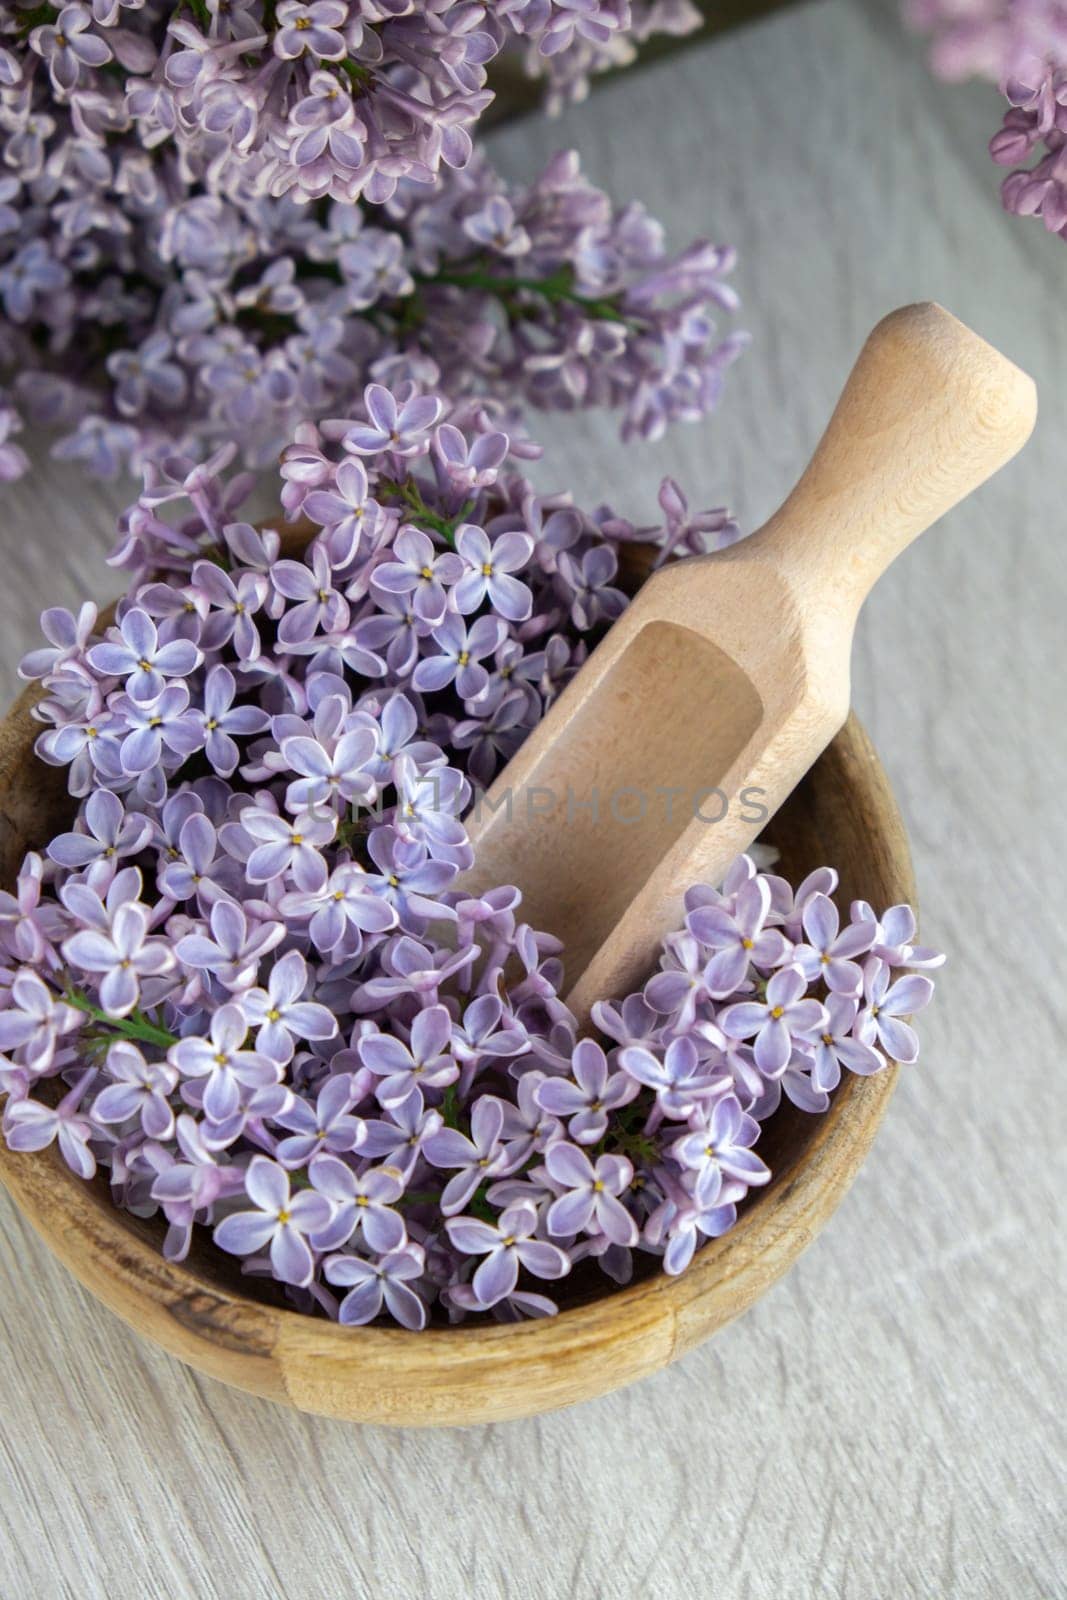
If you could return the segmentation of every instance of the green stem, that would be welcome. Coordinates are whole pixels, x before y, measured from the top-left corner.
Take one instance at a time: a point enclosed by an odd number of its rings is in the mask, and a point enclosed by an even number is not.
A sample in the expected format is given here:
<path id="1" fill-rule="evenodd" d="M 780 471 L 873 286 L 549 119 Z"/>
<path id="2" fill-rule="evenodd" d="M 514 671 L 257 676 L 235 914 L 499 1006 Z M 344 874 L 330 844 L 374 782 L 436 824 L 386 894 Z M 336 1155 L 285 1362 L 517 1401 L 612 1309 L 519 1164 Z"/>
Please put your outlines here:
<path id="1" fill-rule="evenodd" d="M 530 278 L 515 276 L 498 276 L 479 266 L 451 268 L 445 267 L 429 276 L 417 275 L 415 281 L 420 284 L 441 283 L 456 287 L 490 293 L 505 301 L 519 293 L 535 294 L 551 302 L 563 302 L 577 305 L 585 316 L 598 320 L 608 320 L 634 327 L 635 323 L 622 313 L 616 301 L 610 298 L 587 298 L 576 291 L 574 270 L 568 263 L 545 278 Z"/>
<path id="2" fill-rule="evenodd" d="M 452 518 L 447 518 L 426 505 L 418 485 L 412 478 L 402 483 L 391 480 L 380 480 L 377 493 L 384 499 L 400 500 L 415 519 L 438 534 L 450 547 L 454 547 L 456 529 L 470 515 L 475 503 L 469 499 Z"/>
<path id="3" fill-rule="evenodd" d="M 64 1000 L 122 1038 L 153 1045 L 165 1049 L 178 1042 L 178 1037 L 162 1027 L 149 1021 L 141 1012 L 136 1011 L 126 1018 L 114 1018 L 97 1006 L 78 990 L 70 987 L 64 991 Z"/>

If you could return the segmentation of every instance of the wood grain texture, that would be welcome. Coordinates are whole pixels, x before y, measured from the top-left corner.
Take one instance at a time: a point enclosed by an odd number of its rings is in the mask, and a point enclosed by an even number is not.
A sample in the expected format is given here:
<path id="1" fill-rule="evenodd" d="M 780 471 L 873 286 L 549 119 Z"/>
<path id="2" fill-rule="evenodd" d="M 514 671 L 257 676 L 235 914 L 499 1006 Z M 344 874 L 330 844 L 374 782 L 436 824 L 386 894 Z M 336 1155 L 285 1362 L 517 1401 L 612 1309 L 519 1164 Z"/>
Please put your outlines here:
<path id="1" fill-rule="evenodd" d="M 1001 216 L 984 144 L 1000 117 L 992 90 L 936 87 L 885 0 L 815 3 L 608 88 L 558 123 L 517 126 L 494 138 L 496 155 L 517 177 L 530 176 L 553 147 L 578 144 L 592 179 L 648 203 L 680 246 L 698 229 L 739 246 L 738 283 L 755 346 L 729 377 L 727 403 L 710 430 L 679 429 L 645 454 L 620 446 L 609 419 L 570 417 L 538 429 L 550 446 L 540 479 L 651 520 L 659 474 L 673 472 L 698 505 L 730 501 L 750 528 L 768 516 L 811 451 L 861 337 L 887 305 L 938 298 L 1037 378 L 1043 415 L 1024 456 L 899 562 L 869 602 L 854 662 L 854 701 L 889 771 L 912 838 L 928 936 L 953 954 L 922 1027 L 923 1060 L 903 1074 L 880 1134 L 844 1206 L 790 1273 L 739 1321 L 665 1371 L 602 1400 L 528 1422 L 417 1434 L 318 1421 L 205 1380 L 133 1336 L 79 1287 L 7 1201 L 0 1200 L 0 1593 L 7 1600 L 377 1600 L 396 1595 L 424 1600 L 689 1600 L 696 1590 L 730 1600 L 1055 1600 L 1063 1595 L 1064 1343 L 1057 1285 L 1064 1281 L 1062 1041 L 1067 1031 L 1062 915 L 1067 838 L 1064 486 L 1067 257 L 1038 225 Z M 102 562 L 121 489 L 94 489 L 68 467 L 46 465 L 43 480 L 4 491 L 1 704 L 14 697 L 14 658 L 38 642 L 35 611 L 114 589 Z"/>

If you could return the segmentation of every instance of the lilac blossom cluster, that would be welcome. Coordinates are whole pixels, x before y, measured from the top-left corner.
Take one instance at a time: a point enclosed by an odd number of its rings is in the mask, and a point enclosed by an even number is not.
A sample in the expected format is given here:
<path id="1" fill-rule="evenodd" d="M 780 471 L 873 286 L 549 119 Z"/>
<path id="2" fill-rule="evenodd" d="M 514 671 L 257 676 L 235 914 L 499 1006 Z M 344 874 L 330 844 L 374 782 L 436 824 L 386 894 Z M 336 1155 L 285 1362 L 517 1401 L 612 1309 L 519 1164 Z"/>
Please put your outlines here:
<path id="1" fill-rule="evenodd" d="M 738 530 L 723 512 L 691 513 L 677 484 L 663 485 L 664 526 L 639 530 L 604 508 L 590 518 L 561 496 L 541 499 L 509 463 L 509 437 L 426 394 L 369 386 L 358 414 L 293 442 L 282 463 L 284 509 L 317 531 L 302 545 L 235 519 L 243 482 L 222 480 L 220 461 L 155 466 L 123 525 L 116 557 L 132 575 L 114 622 L 104 627 L 94 607 L 44 613 L 45 646 L 22 662 L 23 676 L 41 682 L 39 755 L 62 769 L 79 806 L 72 827 L 26 857 L 13 892 L 0 895 L 0 1088 L 7 1145 L 27 1153 L 53 1146 L 81 1177 L 106 1168 L 116 1205 L 165 1220 L 165 1254 L 183 1260 L 198 1230 L 252 1273 L 273 1277 L 296 1306 L 356 1325 L 387 1317 L 409 1329 L 486 1312 L 506 1320 L 554 1313 L 554 1285 L 579 1265 L 625 1283 L 642 1251 L 681 1273 L 701 1241 L 730 1229 L 745 1195 L 771 1178 L 754 1145 L 783 1096 L 811 1113 L 825 1109 L 844 1069 L 865 1075 L 918 1054 L 907 1016 L 928 1002 L 937 953 L 917 946 L 911 910 L 855 904 L 841 927 L 830 869 L 817 870 L 796 889 L 743 856 L 720 888 L 695 887 L 644 991 L 594 1008 L 595 1036 L 581 1038 L 561 997 L 565 950 L 522 920 L 521 894 L 507 884 L 472 898 L 461 879 L 473 856 L 462 821 L 472 794 L 514 750 L 627 601 L 618 583 L 619 542 L 641 536 L 666 556 L 730 543 Z"/>
<path id="2" fill-rule="evenodd" d="M 0 0 L 0 376 L 0 482 L 24 472 L 27 458 L 16 438 L 24 418 L 60 432 L 56 452 L 103 476 L 134 470 L 163 448 L 197 455 L 235 438 L 252 466 L 271 462 L 302 420 L 346 411 L 368 379 L 392 385 L 409 378 L 497 406 L 616 406 L 626 432 L 653 437 L 671 420 L 705 414 L 741 341 L 716 334 L 714 309 L 734 310 L 730 250 L 699 242 L 671 258 L 660 227 L 637 205 L 616 206 L 582 178 L 574 155 L 560 155 L 534 184 L 509 188 L 472 144 L 471 128 L 490 100 L 485 67 L 509 40 L 523 44 L 571 92 L 598 62 L 615 59 L 631 37 L 689 26 L 696 16 L 686 0 L 295 0 L 191 0 L 188 6 L 108 0 L 27 7 Z"/>
<path id="3" fill-rule="evenodd" d="M 1001 128 L 989 143 L 993 161 L 1014 169 L 1003 181 L 1001 195 L 1006 209 L 1021 216 L 1040 216 L 1047 230 L 1067 239 L 1067 4 L 1062 0 L 910 0 L 907 11 L 914 24 L 934 34 L 932 58 L 935 70 L 950 80 L 978 73 L 997 83 L 1010 104 Z"/>

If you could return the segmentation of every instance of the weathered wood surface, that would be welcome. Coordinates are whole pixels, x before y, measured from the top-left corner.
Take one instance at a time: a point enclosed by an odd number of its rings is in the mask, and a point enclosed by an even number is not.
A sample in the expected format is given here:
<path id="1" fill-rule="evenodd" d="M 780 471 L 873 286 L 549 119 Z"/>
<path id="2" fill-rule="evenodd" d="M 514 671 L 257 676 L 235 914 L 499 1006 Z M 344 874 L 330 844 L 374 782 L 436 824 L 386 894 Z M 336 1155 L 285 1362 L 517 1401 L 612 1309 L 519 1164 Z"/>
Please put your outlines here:
<path id="1" fill-rule="evenodd" d="M 314 1421 L 199 1378 L 137 1340 L 77 1286 L 5 1201 L 0 1207 L 0 1591 L 5 1600 L 265 1600 L 408 1595 L 424 1600 L 686 1599 L 697 1591 L 737 1600 L 824 1595 L 853 1600 L 1046 1600 L 1065 1594 L 1062 1519 L 1063 1316 L 1061 1060 L 1067 1019 L 1062 905 L 1067 861 L 1065 458 L 1067 454 L 1067 255 L 1039 226 L 1001 217 L 982 143 L 999 116 L 991 91 L 936 89 L 884 0 L 836 0 L 800 9 L 608 88 L 559 124 L 517 126 L 496 137 L 499 157 L 524 174 L 559 142 L 581 143 L 590 173 L 620 195 L 640 194 L 683 242 L 699 227 L 737 243 L 753 351 L 731 377 L 728 406 L 708 435 L 681 429 L 644 457 L 620 446 L 605 421 L 567 419 L 542 431 L 554 446 L 541 478 L 613 500 L 647 521 L 659 472 L 672 471 L 703 504 L 729 499 L 752 527 L 775 505 L 810 451 L 865 329 L 892 304 L 936 297 L 1037 377 L 1043 414 L 1025 455 L 898 564 L 870 603 L 854 670 L 855 700 L 891 775 L 911 833 L 927 934 L 953 952 L 934 1008 L 923 1018 L 924 1060 L 902 1076 L 882 1132 L 847 1202 L 798 1266 L 744 1318 L 666 1372 L 606 1399 L 535 1421 L 418 1436 Z M 56 466 L 48 483 L 6 494 L 0 615 L 7 700 L 14 657 L 36 641 L 35 610 L 113 588 L 102 565 L 109 511 L 124 499 Z"/>

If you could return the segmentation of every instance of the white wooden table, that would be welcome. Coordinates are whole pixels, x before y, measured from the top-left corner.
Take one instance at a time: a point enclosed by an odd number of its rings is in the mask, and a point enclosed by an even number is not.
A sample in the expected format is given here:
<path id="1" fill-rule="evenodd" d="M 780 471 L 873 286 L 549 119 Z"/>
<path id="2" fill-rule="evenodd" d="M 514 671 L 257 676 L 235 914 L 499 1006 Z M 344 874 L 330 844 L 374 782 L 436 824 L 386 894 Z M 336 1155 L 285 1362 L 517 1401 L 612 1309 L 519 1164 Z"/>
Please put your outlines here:
<path id="1" fill-rule="evenodd" d="M 866 329 L 892 305 L 934 296 L 1030 369 L 1041 387 L 1042 422 L 1025 456 L 909 554 L 879 587 L 859 639 L 854 697 L 894 780 L 914 841 L 928 937 L 953 953 L 934 1009 L 923 1018 L 924 1060 L 904 1075 L 882 1135 L 851 1196 L 803 1262 L 741 1322 L 658 1378 L 584 1408 L 525 1423 L 415 1436 L 314 1421 L 204 1381 L 139 1341 L 73 1284 L 5 1201 L 0 1204 L 0 1595 L 5 1600 L 259 1600 L 402 1596 L 422 1600 L 719 1595 L 724 1600 L 828 1594 L 848 1600 L 1065 1595 L 1062 1511 L 1062 1247 L 1054 1171 L 1064 1140 L 1065 983 L 1067 484 L 1067 250 L 1036 226 L 1001 216 L 983 146 L 998 114 L 991 90 L 936 88 L 885 0 L 828 0 L 616 84 L 556 126 L 527 122 L 493 140 L 508 171 L 530 175 L 557 143 L 580 144 L 590 174 L 620 196 L 640 195 L 682 242 L 701 229 L 736 243 L 753 350 L 733 374 L 722 418 L 643 454 L 623 450 L 604 418 L 541 428 L 554 449 L 542 477 L 648 516 L 660 472 L 673 471 L 701 504 L 729 499 L 750 527 L 777 502 L 811 447 Z M 89 489 L 76 473 L 51 467 L 5 499 L 1 607 L 5 696 L 40 607 L 112 590 L 102 557 L 123 491 Z"/>

